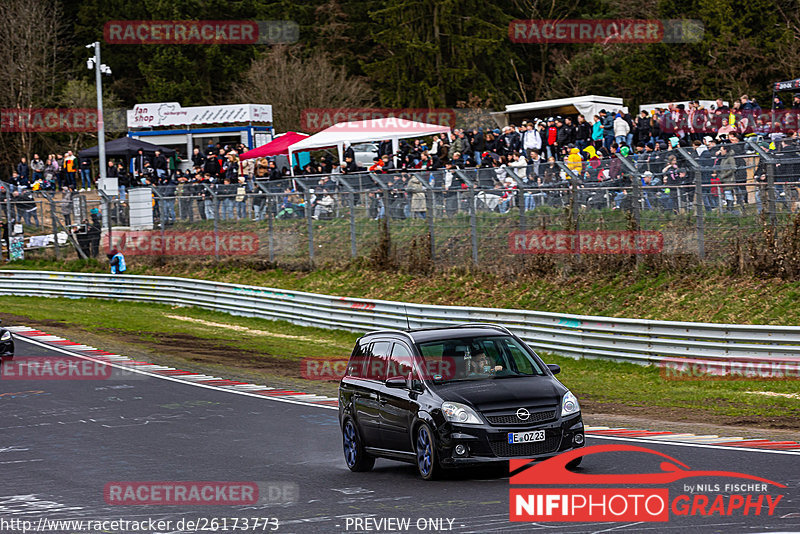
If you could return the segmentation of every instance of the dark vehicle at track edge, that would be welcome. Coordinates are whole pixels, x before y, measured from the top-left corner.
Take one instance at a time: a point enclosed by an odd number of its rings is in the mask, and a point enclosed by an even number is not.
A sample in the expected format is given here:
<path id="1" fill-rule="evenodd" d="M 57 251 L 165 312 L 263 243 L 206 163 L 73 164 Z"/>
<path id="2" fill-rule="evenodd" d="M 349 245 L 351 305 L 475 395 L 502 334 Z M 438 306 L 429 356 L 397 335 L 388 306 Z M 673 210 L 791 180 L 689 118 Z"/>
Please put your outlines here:
<path id="1" fill-rule="evenodd" d="M 14 344 L 13 337 L 10 331 L 0 326 L 0 357 L 13 358 L 15 349 Z"/>
<path id="2" fill-rule="evenodd" d="M 513 458 L 545 459 L 584 445 L 584 429 L 578 400 L 554 375 L 561 371 L 559 365 L 547 365 L 520 339 L 501 325 L 471 323 L 452 327 L 377 331 L 366 334 L 357 341 L 339 388 L 339 417 L 346 463 L 352 471 L 369 471 L 378 457 L 415 463 L 422 479 L 433 479 L 445 468 L 504 461 Z M 573 468 L 581 462 L 578 457 L 568 465 Z"/>

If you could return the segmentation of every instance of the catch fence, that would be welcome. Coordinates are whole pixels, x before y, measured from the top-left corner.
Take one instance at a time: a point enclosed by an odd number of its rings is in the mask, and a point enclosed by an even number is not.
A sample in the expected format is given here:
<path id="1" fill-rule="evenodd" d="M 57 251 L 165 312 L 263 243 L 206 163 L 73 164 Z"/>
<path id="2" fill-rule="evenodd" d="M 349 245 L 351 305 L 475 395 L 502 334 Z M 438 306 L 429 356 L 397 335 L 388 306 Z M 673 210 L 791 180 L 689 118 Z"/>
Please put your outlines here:
<path id="1" fill-rule="evenodd" d="M 265 261 L 279 267 L 298 268 L 365 260 L 384 266 L 418 269 L 473 266 L 519 270 L 552 268 L 565 261 L 578 261 L 588 253 L 575 246 L 564 254 L 531 245 L 527 237 L 556 232 L 657 232 L 661 237 L 659 249 L 628 255 L 622 247 L 608 267 L 652 257 L 675 262 L 742 262 L 746 246 L 766 246 L 765 231 L 774 240 L 792 230 L 800 204 L 800 146 L 795 138 L 771 145 L 754 141 L 707 149 L 681 148 L 579 162 L 555 161 L 524 165 L 516 162 L 473 169 L 446 169 L 307 176 L 275 181 L 247 180 L 243 185 L 191 182 L 151 187 L 146 195 L 144 225 L 133 200 L 144 188 L 129 189 L 125 198 L 76 194 L 71 199 L 58 192 L 36 192 L 32 200 L 38 220 L 31 218 L 31 200 L 7 194 L 0 203 L 6 225 L 12 236 L 22 223 L 26 256 L 91 257 L 114 247 L 124 252 L 129 262 L 156 256 L 217 260 L 234 256 Z"/>

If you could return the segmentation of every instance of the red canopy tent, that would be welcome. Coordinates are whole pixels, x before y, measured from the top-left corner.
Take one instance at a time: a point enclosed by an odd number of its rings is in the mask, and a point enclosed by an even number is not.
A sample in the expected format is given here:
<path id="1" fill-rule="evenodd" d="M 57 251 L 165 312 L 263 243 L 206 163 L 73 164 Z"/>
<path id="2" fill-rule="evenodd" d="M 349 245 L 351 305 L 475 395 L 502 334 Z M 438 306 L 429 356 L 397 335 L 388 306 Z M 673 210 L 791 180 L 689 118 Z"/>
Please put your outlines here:
<path id="1" fill-rule="evenodd" d="M 238 159 L 242 160 L 272 156 L 283 154 L 288 154 L 288 147 L 293 144 L 310 136 L 304 134 L 290 131 L 268 143 L 246 152 L 240 155 Z"/>

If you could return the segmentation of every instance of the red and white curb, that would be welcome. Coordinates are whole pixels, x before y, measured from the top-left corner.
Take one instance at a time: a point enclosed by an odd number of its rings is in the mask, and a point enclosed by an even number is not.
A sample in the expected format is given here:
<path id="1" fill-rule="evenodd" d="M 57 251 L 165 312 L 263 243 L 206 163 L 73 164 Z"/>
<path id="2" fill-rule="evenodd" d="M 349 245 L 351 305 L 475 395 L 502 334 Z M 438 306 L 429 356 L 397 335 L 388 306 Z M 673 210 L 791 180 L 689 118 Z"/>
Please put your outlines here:
<path id="1" fill-rule="evenodd" d="M 107 352 L 90 346 L 80 344 L 24 326 L 11 326 L 5 328 L 16 335 L 64 352 L 71 352 L 75 355 L 150 376 L 210 388 L 286 402 L 336 409 L 339 405 L 336 398 L 259 385 L 191 372 L 141 361 L 136 361 L 124 356 Z M 793 441 L 781 441 L 712 435 L 699 435 L 666 431 L 656 431 L 586 425 L 585 432 L 588 436 L 603 439 L 610 439 L 659 442 L 685 445 L 738 448 L 754 450 L 800 452 L 800 443 Z"/>
<path id="2" fill-rule="evenodd" d="M 10 326 L 5 328 L 18 336 L 65 351 L 71 352 L 78 356 L 142 374 L 223 390 L 300 404 L 330 407 L 338 407 L 338 400 L 332 397 L 301 392 L 238 381 L 177 369 L 172 367 L 153 364 L 147 362 L 133 360 L 127 357 L 98 349 L 94 347 L 81 344 L 37 330 L 22 326 Z"/>

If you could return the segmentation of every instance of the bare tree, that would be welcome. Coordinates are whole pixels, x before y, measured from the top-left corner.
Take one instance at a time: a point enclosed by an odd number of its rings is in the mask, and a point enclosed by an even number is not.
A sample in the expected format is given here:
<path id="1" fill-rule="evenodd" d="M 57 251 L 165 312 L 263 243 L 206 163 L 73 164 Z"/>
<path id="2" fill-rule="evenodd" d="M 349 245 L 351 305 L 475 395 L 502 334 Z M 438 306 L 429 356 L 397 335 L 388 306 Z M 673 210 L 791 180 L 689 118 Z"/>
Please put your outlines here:
<path id="1" fill-rule="evenodd" d="M 0 5 L 0 18 L 4 23 L 0 25 L 0 56 L 4 61 L 4 83 L 0 85 L 0 108 L 27 109 L 52 103 L 55 96 L 58 73 L 57 64 L 57 55 L 63 23 L 59 3 L 46 0 L 1 0 Z M 15 151 L 30 156 L 34 132 L 26 131 L 11 135 L 4 133 L 0 138 L 4 157 L 10 158 Z"/>
<path id="2" fill-rule="evenodd" d="M 370 105 L 374 99 L 374 93 L 364 80 L 347 74 L 344 67 L 334 65 L 326 55 L 316 54 L 308 58 L 301 58 L 299 48 L 291 48 L 284 46 L 275 46 L 264 56 L 253 61 L 242 82 L 234 88 L 233 97 L 240 102 L 271 104 L 277 112 L 273 118 L 273 123 L 278 131 L 300 130 L 302 111 L 311 108 L 331 108 L 335 109 Z"/>
<path id="3" fill-rule="evenodd" d="M 96 88 L 94 83 L 83 80 L 68 80 L 64 86 L 57 100 L 57 104 L 62 107 L 72 109 L 97 109 Z M 103 93 L 105 129 L 106 138 L 113 137 L 126 130 L 125 109 L 121 107 L 121 101 L 112 90 L 104 88 Z M 76 152 L 80 147 L 97 141 L 97 134 L 95 130 L 91 132 L 69 132 L 68 137 L 68 147 Z"/>

